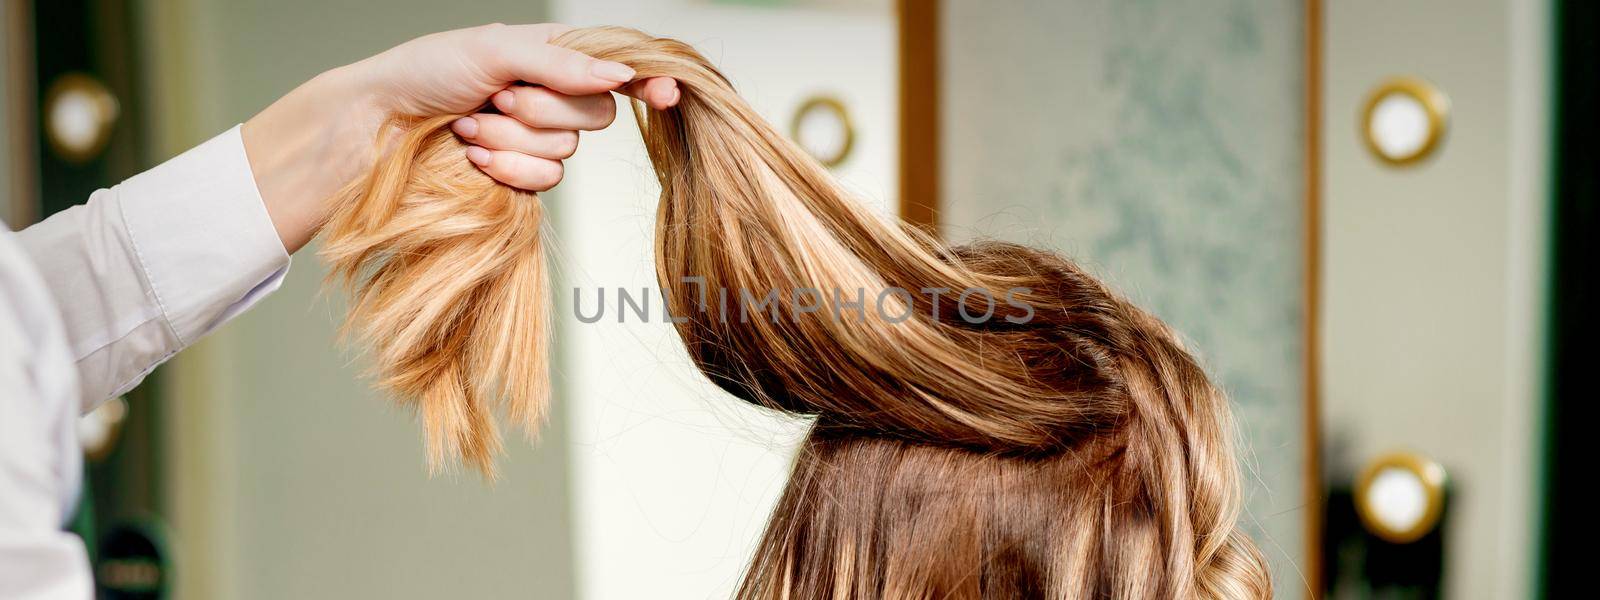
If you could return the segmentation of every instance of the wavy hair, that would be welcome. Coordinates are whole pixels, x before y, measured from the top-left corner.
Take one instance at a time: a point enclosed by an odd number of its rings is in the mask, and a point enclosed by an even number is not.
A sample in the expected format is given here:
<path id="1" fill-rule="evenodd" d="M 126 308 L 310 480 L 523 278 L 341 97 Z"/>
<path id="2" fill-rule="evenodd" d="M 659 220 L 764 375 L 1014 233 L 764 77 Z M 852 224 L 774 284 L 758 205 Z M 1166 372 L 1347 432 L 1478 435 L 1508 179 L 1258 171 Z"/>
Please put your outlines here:
<path id="1" fill-rule="evenodd" d="M 661 190 L 655 245 L 657 275 L 685 346 L 698 369 L 728 393 L 759 406 L 816 419 L 738 590 L 740 598 L 1269 598 L 1271 586 L 1262 555 L 1236 525 L 1242 498 L 1229 405 L 1173 331 L 1068 260 L 1046 251 L 995 241 L 953 247 L 865 208 L 846 194 L 823 167 L 762 119 L 712 64 L 687 44 L 620 27 L 571 30 L 553 44 L 633 67 L 640 77 L 672 76 L 683 93 L 678 106 L 662 112 L 633 105 Z M 488 473 L 500 443 L 491 412 L 497 404 L 532 432 L 547 400 L 548 310 L 537 197 L 497 184 L 462 158 L 463 147 L 442 118 L 397 120 L 397 140 L 369 176 L 351 187 L 325 230 L 324 255 L 355 292 L 348 323 L 375 351 L 379 383 L 421 411 L 434 466 L 459 455 Z M 732 318 L 708 305 L 705 290 L 817 292 L 834 310 L 801 310 L 781 302 L 769 318 Z"/>

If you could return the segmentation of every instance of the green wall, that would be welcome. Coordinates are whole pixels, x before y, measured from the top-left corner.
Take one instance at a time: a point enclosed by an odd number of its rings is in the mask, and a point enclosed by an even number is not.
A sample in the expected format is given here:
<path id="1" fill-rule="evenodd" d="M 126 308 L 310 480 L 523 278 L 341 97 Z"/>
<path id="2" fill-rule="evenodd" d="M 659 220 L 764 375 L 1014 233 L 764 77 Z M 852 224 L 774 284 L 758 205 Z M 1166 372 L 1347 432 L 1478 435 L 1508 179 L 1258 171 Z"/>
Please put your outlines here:
<path id="1" fill-rule="evenodd" d="M 1239 0 L 1197 3 L 1172 0 L 985 3 L 953 0 L 944 4 L 944 231 L 955 239 L 990 236 L 1055 248 L 1085 265 L 1185 334 L 1214 379 L 1233 400 L 1241 431 L 1247 512 L 1241 520 L 1269 558 L 1280 595 L 1303 589 L 1304 531 L 1303 256 L 1303 19 L 1299 0 Z"/>

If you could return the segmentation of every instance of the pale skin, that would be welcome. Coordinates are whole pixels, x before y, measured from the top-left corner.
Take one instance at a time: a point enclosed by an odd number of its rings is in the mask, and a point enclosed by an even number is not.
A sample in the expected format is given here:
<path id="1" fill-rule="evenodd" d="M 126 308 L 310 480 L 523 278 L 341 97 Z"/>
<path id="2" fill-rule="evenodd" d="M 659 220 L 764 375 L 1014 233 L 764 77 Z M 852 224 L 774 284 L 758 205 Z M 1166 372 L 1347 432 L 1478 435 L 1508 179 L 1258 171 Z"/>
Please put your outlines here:
<path id="1" fill-rule="evenodd" d="M 563 179 L 563 161 L 577 149 L 579 132 L 603 129 L 615 119 L 616 107 L 613 92 L 638 98 L 656 110 L 675 106 L 681 94 L 672 78 L 635 79 L 631 68 L 549 45 L 548 41 L 571 27 L 555 24 L 519 25 L 496 24 L 423 36 L 360 62 L 326 71 L 282 97 L 243 125 L 242 138 L 263 203 L 286 250 L 293 254 L 313 238 L 330 212 L 329 199 L 341 188 L 370 169 L 377 157 L 374 143 L 379 129 L 390 115 L 429 116 L 470 113 L 490 102 L 500 113 L 477 112 L 454 121 L 451 129 L 469 145 L 462 157 L 501 183 L 535 192 L 548 191 Z"/>

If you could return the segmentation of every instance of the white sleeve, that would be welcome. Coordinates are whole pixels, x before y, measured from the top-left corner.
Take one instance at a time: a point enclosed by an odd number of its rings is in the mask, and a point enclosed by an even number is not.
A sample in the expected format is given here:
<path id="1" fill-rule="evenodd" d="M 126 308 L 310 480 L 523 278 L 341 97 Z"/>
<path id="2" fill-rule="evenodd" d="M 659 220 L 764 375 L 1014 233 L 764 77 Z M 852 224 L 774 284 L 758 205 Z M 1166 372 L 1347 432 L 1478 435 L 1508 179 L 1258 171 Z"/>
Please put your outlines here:
<path id="1" fill-rule="evenodd" d="M 87 203 L 62 212 L 20 232 L 17 238 L 45 281 L 59 309 L 80 378 L 83 411 L 134 387 L 155 367 L 279 287 L 290 263 L 262 202 L 251 171 L 238 126 L 221 135 L 119 185 L 95 192 Z"/>
<path id="2" fill-rule="evenodd" d="M 77 448 L 63 448 L 63 434 L 76 412 L 54 410 L 64 407 L 41 396 L 26 359 L 11 353 L 19 347 L 0 348 L 0 598 L 11 600 L 93 599 L 90 568 L 82 541 L 75 535 L 62 530 L 64 489 L 76 486 L 78 473 L 62 471 L 81 468 L 76 460 L 62 460 L 61 451 L 77 452 Z M 0 323 L 0 342 L 18 338 L 16 323 Z M 0 321 L 12 315 L 2 314 Z M 0 300 L 0 310 L 7 308 Z"/>
<path id="3" fill-rule="evenodd" d="M 0 598 L 22 600 L 85 600 L 93 598 L 89 564 L 81 540 L 61 528 L 72 508 L 82 469 L 74 430 L 77 414 L 78 389 L 61 327 L 48 293 L 9 231 L 0 228 Z"/>

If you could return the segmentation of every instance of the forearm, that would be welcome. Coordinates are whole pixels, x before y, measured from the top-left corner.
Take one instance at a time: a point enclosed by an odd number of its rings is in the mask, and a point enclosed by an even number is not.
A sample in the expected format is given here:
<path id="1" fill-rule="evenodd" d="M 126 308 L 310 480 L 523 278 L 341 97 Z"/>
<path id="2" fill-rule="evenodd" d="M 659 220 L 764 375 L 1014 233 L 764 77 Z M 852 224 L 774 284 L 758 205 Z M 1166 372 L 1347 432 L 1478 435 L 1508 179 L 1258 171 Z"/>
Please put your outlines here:
<path id="1" fill-rule="evenodd" d="M 385 118 L 370 90 L 374 88 L 363 80 L 363 62 L 322 73 L 278 100 L 243 125 L 242 133 L 249 164 L 265 208 L 285 249 L 292 255 L 316 235 L 331 208 L 326 201 L 348 183 L 360 176 L 373 159 L 375 134 Z"/>
<path id="2" fill-rule="evenodd" d="M 162 361 L 253 304 L 279 285 L 289 260 L 258 195 L 239 133 L 231 130 L 112 188 L 96 192 L 86 204 L 70 208 L 18 233 L 17 240 L 43 280 L 65 327 L 66 341 L 77 367 L 86 409 L 112 395 L 125 392 Z"/>

